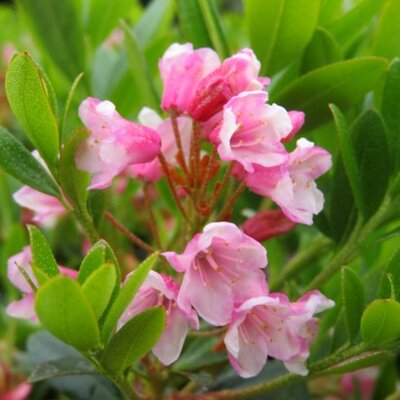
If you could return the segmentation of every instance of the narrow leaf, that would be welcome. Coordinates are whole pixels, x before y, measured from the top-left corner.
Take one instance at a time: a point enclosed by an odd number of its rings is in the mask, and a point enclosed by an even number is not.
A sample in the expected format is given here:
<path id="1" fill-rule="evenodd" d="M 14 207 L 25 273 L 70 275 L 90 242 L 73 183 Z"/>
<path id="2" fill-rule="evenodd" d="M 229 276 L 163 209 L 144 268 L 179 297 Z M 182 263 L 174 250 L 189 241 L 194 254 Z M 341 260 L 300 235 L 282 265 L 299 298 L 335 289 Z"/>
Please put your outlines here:
<path id="1" fill-rule="evenodd" d="M 96 321 L 94 313 L 80 286 L 74 280 L 62 275 L 48 281 L 38 290 L 35 300 L 35 306 L 37 314 L 41 322 L 48 331 L 61 340 L 81 351 L 86 351 L 97 346 L 100 341 L 99 330 Z"/>
<path id="2" fill-rule="evenodd" d="M 162 308 L 155 308 L 144 311 L 133 318 L 124 325 L 111 340 L 104 351 L 101 361 L 104 368 L 116 375 L 122 374 L 125 370 L 149 352 L 159 339 L 162 333 L 165 323 L 165 310 Z"/>
<path id="3" fill-rule="evenodd" d="M 42 166 L 22 144 L 11 134 L 7 130 L 0 126 L 0 167 L 7 173 L 23 183 L 41 192 L 58 197 L 60 197 L 59 191 L 53 180 Z"/>
<path id="4" fill-rule="evenodd" d="M 6 74 L 6 92 L 9 103 L 20 124 L 49 167 L 54 167 L 57 159 L 59 144 L 59 135 L 57 119 L 55 115 L 50 101 L 48 88 L 44 78 L 43 74 L 28 53 L 20 53 L 12 59 Z"/>
<path id="5" fill-rule="evenodd" d="M 59 272 L 58 266 L 47 240 L 40 230 L 34 226 L 30 225 L 28 228 L 30 239 L 30 243 L 32 252 L 33 262 L 33 267 L 36 277 L 41 285 L 44 283 L 43 277 L 46 276 L 45 280 L 52 277 L 57 276 Z M 37 275 L 36 270 L 40 270 Z"/>
<path id="6" fill-rule="evenodd" d="M 160 253 L 155 252 L 138 266 L 127 281 L 126 281 L 119 294 L 108 313 L 107 317 L 102 328 L 102 337 L 105 342 L 107 341 L 121 316 L 132 300 L 145 279 L 148 273 L 154 266 Z"/>

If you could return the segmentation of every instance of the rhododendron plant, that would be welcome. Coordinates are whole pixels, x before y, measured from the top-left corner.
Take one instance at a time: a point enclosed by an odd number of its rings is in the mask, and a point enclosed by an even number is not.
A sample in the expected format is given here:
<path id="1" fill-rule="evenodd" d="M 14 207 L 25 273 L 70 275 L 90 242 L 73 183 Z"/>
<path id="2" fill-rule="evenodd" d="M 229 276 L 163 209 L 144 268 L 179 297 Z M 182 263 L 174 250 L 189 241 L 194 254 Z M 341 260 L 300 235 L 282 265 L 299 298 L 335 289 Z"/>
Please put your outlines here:
<path id="1" fill-rule="evenodd" d="M 400 64 L 397 44 L 399 1 L 281 1 L 152 0 L 147 8 L 138 2 L 90 0 L 83 8 L 77 1 L 19 0 L 15 11 L 5 15 L 0 7 L 0 98 L 0 148 L 0 398 L 143 399 L 183 400 L 352 398 L 389 399 L 398 397 L 398 345 L 400 337 L 399 211 L 400 199 L 400 140 Z M 373 384 L 361 372 L 373 367 Z M 9 33 L 3 43 L 3 28 Z"/>

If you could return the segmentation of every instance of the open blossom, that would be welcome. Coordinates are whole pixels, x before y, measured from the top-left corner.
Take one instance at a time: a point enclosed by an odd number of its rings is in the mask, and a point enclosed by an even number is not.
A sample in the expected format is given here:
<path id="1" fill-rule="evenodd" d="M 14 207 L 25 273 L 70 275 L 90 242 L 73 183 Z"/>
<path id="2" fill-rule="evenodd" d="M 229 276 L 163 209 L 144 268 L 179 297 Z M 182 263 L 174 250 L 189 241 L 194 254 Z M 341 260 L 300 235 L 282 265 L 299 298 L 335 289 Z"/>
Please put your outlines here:
<path id="1" fill-rule="evenodd" d="M 79 113 L 81 119 L 90 132 L 90 136 L 77 148 L 76 163 L 78 168 L 93 174 L 90 189 L 101 189 L 111 185 L 112 179 L 124 170 L 128 165 L 152 161 L 159 153 L 161 142 L 158 133 L 151 128 L 136 124 L 123 118 L 116 112 L 115 107 L 110 101 L 103 101 L 93 98 L 88 98 L 80 104 Z"/>
<path id="2" fill-rule="evenodd" d="M 185 273 L 177 301 L 181 309 L 189 311 L 193 306 L 200 316 L 211 324 L 218 326 L 229 324 L 234 306 L 241 303 L 251 297 L 266 295 L 268 291 L 264 273 L 260 270 L 267 265 L 266 250 L 262 245 L 242 232 L 236 225 L 226 222 L 215 222 L 208 225 L 188 243 L 183 253 L 167 252 L 163 253 L 169 262 L 177 271 Z"/>
<path id="3" fill-rule="evenodd" d="M 313 291 L 304 296 L 294 303 L 290 303 L 285 295 L 278 293 L 273 293 L 267 296 L 253 298 L 248 300 L 235 310 L 232 322 L 229 326 L 224 340 L 228 353 L 228 357 L 232 365 L 239 375 L 245 378 L 255 376 L 261 371 L 269 356 L 283 361 L 286 367 L 292 372 L 304 375 L 308 372 L 305 363 L 309 354 L 309 347 L 313 338 L 316 334 L 318 324 L 314 314 L 334 306 L 334 303 L 317 291 Z"/>
<path id="4" fill-rule="evenodd" d="M 256 165 L 253 173 L 249 173 L 245 175 L 245 182 L 249 189 L 258 194 L 269 197 L 277 203 L 288 218 L 297 223 L 312 224 L 312 218 L 322 210 L 324 201 L 323 193 L 318 190 L 314 180 L 323 174 L 330 168 L 332 163 L 330 154 L 325 150 L 315 145 L 311 142 L 303 138 L 297 141 L 297 148 L 290 154 L 287 162 L 279 166 L 268 168 L 261 167 Z"/>
<path id="5" fill-rule="evenodd" d="M 161 275 L 154 271 L 150 271 L 148 276 L 133 300 L 122 316 L 119 322 L 120 327 L 136 315 L 147 309 L 158 306 L 163 306 L 166 311 L 166 326 L 158 342 L 153 348 L 153 352 L 158 359 L 165 365 L 169 365 L 175 361 L 180 355 L 187 334 L 190 327 L 198 329 L 199 325 L 197 315 L 193 309 L 189 309 L 188 311 L 182 310 L 176 302 L 179 290 L 179 286 L 172 278 L 167 275 Z"/>
<path id="6" fill-rule="evenodd" d="M 40 192 L 27 186 L 24 186 L 12 195 L 16 203 L 25 208 L 31 210 L 34 214 L 33 221 L 44 227 L 52 227 L 57 221 L 61 217 L 67 214 L 66 210 L 59 200 L 56 197 L 46 194 Z"/>
<path id="7" fill-rule="evenodd" d="M 37 319 L 36 313 L 34 307 L 34 290 L 19 269 L 23 269 L 25 273 L 29 278 L 32 284 L 37 287 L 38 283 L 32 269 L 32 255 L 30 246 L 26 246 L 21 252 L 8 259 L 8 278 L 13 285 L 22 292 L 22 299 L 15 301 L 8 305 L 6 310 L 7 314 L 13 317 L 26 319 L 36 321 Z M 63 267 L 59 267 L 61 273 L 74 279 L 77 277 L 77 271 Z"/>
<path id="8" fill-rule="evenodd" d="M 139 114 L 139 121 L 145 126 L 147 126 L 155 130 L 159 133 L 161 141 L 161 152 L 170 166 L 175 167 L 179 167 L 176 158 L 178 150 L 173 130 L 172 122 L 170 118 L 163 121 L 154 110 L 144 107 Z M 141 164 L 136 164 L 129 167 L 130 170 L 135 177 L 149 181 L 157 181 L 164 175 L 158 158 L 150 162 Z M 182 146 L 186 161 L 188 163 L 190 148 L 190 143 L 192 132 L 192 121 L 187 116 L 181 116 L 177 118 L 178 129 L 180 133 Z"/>
<path id="9" fill-rule="evenodd" d="M 282 107 L 275 104 L 271 105 L 267 104 L 268 94 L 262 91 L 255 91 L 251 92 L 243 92 L 228 101 L 223 110 L 222 122 L 210 136 L 215 142 L 219 143 L 217 149 L 222 160 L 227 161 L 237 160 L 249 173 L 254 171 L 253 164 L 269 167 L 281 164 L 286 161 L 288 154 L 281 142 L 292 130 L 292 124 L 288 112 Z"/>
<path id="10" fill-rule="evenodd" d="M 292 129 L 287 136 L 282 139 L 282 142 L 287 142 L 293 139 L 294 137 L 299 131 L 302 127 L 305 121 L 305 114 L 302 112 L 293 110 L 288 112 L 291 121 Z"/>

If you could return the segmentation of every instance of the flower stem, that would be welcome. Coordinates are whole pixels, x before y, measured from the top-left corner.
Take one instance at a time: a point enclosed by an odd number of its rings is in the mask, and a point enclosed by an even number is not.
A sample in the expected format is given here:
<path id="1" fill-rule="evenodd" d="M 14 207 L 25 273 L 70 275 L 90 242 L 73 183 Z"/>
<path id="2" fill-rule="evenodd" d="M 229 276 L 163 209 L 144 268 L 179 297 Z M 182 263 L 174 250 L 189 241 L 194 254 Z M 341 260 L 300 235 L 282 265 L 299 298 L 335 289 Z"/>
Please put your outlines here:
<path id="1" fill-rule="evenodd" d="M 233 207 L 235 203 L 246 187 L 244 182 L 242 180 L 239 185 L 233 194 L 220 212 L 216 218 L 216 221 L 220 221 L 225 219 L 228 215 L 228 214 L 232 212 Z"/>
<path id="2" fill-rule="evenodd" d="M 187 166 L 184 154 L 179 128 L 177 117 L 177 115 L 173 114 L 171 116 L 171 121 L 174 135 L 178 151 L 177 154 L 177 158 L 178 162 L 182 169 L 189 183 L 191 181 L 191 177 Z"/>

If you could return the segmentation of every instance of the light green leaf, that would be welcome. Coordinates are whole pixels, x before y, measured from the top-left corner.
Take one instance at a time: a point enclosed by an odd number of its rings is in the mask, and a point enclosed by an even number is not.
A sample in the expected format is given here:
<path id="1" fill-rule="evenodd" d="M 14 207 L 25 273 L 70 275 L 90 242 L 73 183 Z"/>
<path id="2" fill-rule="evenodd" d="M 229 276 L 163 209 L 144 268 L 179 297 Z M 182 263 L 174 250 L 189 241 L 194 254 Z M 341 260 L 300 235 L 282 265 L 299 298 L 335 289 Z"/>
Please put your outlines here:
<path id="1" fill-rule="evenodd" d="M 117 277 L 115 267 L 113 264 L 104 264 L 94 271 L 85 281 L 82 286 L 82 290 L 85 296 L 88 300 L 92 308 L 97 319 L 99 319 L 109 303 L 112 293 L 117 282 Z"/>
<path id="2" fill-rule="evenodd" d="M 392 257 L 386 266 L 386 267 L 382 276 L 379 289 L 379 298 L 392 298 L 392 287 L 394 288 L 395 292 L 394 291 L 395 300 L 400 300 L 400 250 L 398 250 Z M 386 276 L 390 274 L 392 281 L 392 286 L 390 282 Z"/>
<path id="3" fill-rule="evenodd" d="M 351 343 L 356 339 L 360 328 L 360 323 L 364 307 L 364 292 L 362 282 L 355 272 L 351 268 L 343 267 L 341 273 L 341 282 L 342 298 L 345 315 L 345 320 L 349 339 Z"/>
<path id="4" fill-rule="evenodd" d="M 295 81 L 279 94 L 271 94 L 271 102 L 275 102 L 284 106 L 289 109 L 297 109 L 306 112 L 308 124 L 306 124 L 309 129 L 313 128 L 324 122 L 328 121 L 330 117 L 328 103 L 333 103 L 342 109 L 347 109 L 358 102 L 365 94 L 376 86 L 381 79 L 387 68 L 387 61 L 383 59 L 374 57 L 365 57 L 356 59 L 334 63 L 312 71 L 301 77 Z"/>
<path id="5" fill-rule="evenodd" d="M 6 92 L 9 103 L 21 126 L 50 168 L 54 168 L 57 158 L 59 146 L 59 135 L 57 119 L 53 109 L 49 95 L 49 90 L 43 74 L 28 53 L 20 53 L 12 59 L 6 74 Z"/>
<path id="6" fill-rule="evenodd" d="M 319 18 L 319 24 L 323 26 L 325 26 L 329 24 L 332 20 L 338 18 L 338 14 L 340 16 L 343 3 L 343 0 L 322 0 L 321 2 Z"/>
<path id="7" fill-rule="evenodd" d="M 385 124 L 386 130 L 387 140 L 393 163 L 397 170 L 399 168 L 400 158 L 400 142 L 399 138 L 400 134 L 400 59 L 395 59 L 390 65 L 388 72 L 385 79 L 380 110 Z"/>
<path id="8" fill-rule="evenodd" d="M 262 72 L 271 75 L 275 73 L 297 59 L 302 53 L 313 34 L 318 19 L 320 0 L 245 0 L 244 5 L 246 22 L 249 33 L 250 41 L 251 45 L 262 64 Z"/>
<path id="9" fill-rule="evenodd" d="M 162 308 L 152 308 L 139 314 L 126 323 L 111 340 L 105 349 L 102 356 L 101 361 L 104 368 L 117 376 L 121 374 L 135 362 L 148 353 L 157 342 L 162 334 L 165 323 L 165 310 Z"/>
<path id="10" fill-rule="evenodd" d="M 112 30 L 118 23 L 120 19 L 128 16 L 134 4 L 134 0 L 120 0 L 116 1 L 102 0 L 90 0 L 89 5 L 89 14 L 87 26 L 87 30 L 93 46 L 95 47 L 105 40 Z"/>
<path id="11" fill-rule="evenodd" d="M 59 191 L 53 180 L 42 166 L 22 144 L 11 134 L 7 130 L 0 126 L 0 167 L 7 173 L 27 185 L 39 191 L 56 197 L 60 197 Z"/>
<path id="12" fill-rule="evenodd" d="M 138 266 L 127 281 L 124 284 L 118 296 L 113 303 L 102 328 L 102 337 L 104 342 L 107 342 L 113 330 L 116 326 L 118 321 L 127 307 L 131 302 L 137 292 L 150 271 L 154 266 L 160 253 L 156 252 L 151 255 Z"/>
<path id="13" fill-rule="evenodd" d="M 397 339 L 400 335 L 400 303 L 390 299 L 382 299 L 380 300 L 376 300 L 369 304 L 363 314 L 361 322 L 361 333 L 364 341 L 371 344 L 377 345 L 381 345 L 389 343 Z"/>
<path id="14" fill-rule="evenodd" d="M 95 347 L 100 343 L 100 336 L 94 313 L 80 286 L 74 280 L 62 275 L 47 281 L 38 291 L 35 298 L 35 306 L 37 314 L 41 322 L 48 331 L 61 340 L 82 351 L 86 351 Z"/>
<path id="15" fill-rule="evenodd" d="M 400 0 L 385 0 L 384 5 L 378 24 L 376 28 L 372 46 L 372 54 L 384 57 L 391 59 L 395 57 L 400 57 Z M 376 2 L 380 4 L 380 1 Z"/>
<path id="16" fill-rule="evenodd" d="M 80 284 L 83 284 L 90 275 L 102 265 L 105 263 L 106 249 L 105 241 L 101 240 L 94 244 L 87 254 L 83 260 L 79 269 L 78 277 L 77 279 Z"/>
<path id="17" fill-rule="evenodd" d="M 38 280 L 40 284 L 43 284 L 46 280 L 59 274 L 58 266 L 51 249 L 47 240 L 40 230 L 33 225 L 29 225 L 28 228 L 32 253 L 33 261 L 33 269 Z"/>
<path id="18" fill-rule="evenodd" d="M 48 54 L 61 71 L 71 80 L 84 71 L 85 65 L 85 59 L 84 38 L 82 20 L 80 13 L 80 2 L 71 0 L 67 1 L 41 0 L 17 0 L 19 6 L 23 11 L 31 27 L 31 31 L 44 53 Z"/>
<path id="19" fill-rule="evenodd" d="M 382 119 L 376 111 L 371 110 L 367 110 L 354 124 L 351 130 L 351 136 L 356 157 L 359 175 L 359 179 L 362 196 L 362 209 L 360 210 L 366 219 L 370 218 L 379 207 L 387 190 L 391 170 L 391 166 L 388 162 L 390 156 L 386 141 L 385 130 Z"/>

